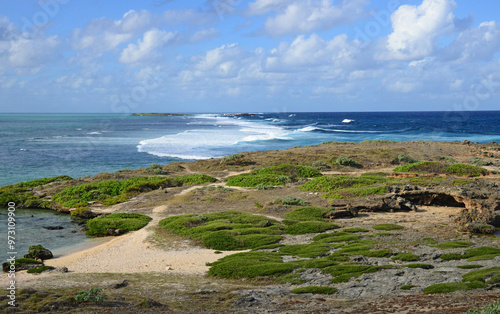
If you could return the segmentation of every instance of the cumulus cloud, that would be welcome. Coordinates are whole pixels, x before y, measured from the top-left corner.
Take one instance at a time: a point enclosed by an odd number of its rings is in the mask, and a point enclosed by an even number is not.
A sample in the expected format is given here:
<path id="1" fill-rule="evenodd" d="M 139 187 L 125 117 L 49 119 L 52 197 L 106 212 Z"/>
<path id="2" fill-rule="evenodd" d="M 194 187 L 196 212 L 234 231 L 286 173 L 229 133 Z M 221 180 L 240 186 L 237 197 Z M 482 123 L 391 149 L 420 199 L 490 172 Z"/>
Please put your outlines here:
<path id="1" fill-rule="evenodd" d="M 369 0 L 344 0 L 336 5 L 330 0 L 286 1 L 272 0 L 259 0 L 250 4 L 248 10 L 249 14 L 261 15 L 266 13 L 266 11 L 275 11 L 277 14 L 268 18 L 265 22 L 263 32 L 273 37 L 288 35 L 309 33 L 316 31 L 328 30 L 340 25 L 353 22 L 364 14 L 364 8 L 369 4 Z"/>
<path id="2" fill-rule="evenodd" d="M 454 0 L 424 0 L 421 5 L 417 6 L 413 5 L 401 5 L 391 16 L 393 31 L 387 38 L 386 50 L 381 57 L 382 59 L 413 60 L 421 59 L 431 54 L 435 49 L 437 45 L 437 39 L 441 36 L 450 33 L 455 30 L 455 23 L 456 19 L 453 13 L 456 7 Z"/>
<path id="3" fill-rule="evenodd" d="M 52 60 L 57 53 L 62 41 L 56 36 L 48 36 L 40 32 L 29 34 L 22 34 L 6 17 L 0 17 L 0 72 L 14 70 L 21 72 L 36 73 L 44 65 Z"/>
<path id="4" fill-rule="evenodd" d="M 143 38 L 138 40 L 137 44 L 129 44 L 122 52 L 119 59 L 120 63 L 133 63 L 141 61 L 147 59 L 158 48 L 162 47 L 166 45 L 171 41 L 175 39 L 176 34 L 171 32 L 167 32 L 156 29 L 153 29 L 148 31 L 144 34 Z"/>
<path id="5" fill-rule="evenodd" d="M 500 49 L 500 24 L 493 21 L 481 23 L 478 27 L 464 31 L 447 47 L 442 50 L 442 59 L 459 63 L 482 61 L 490 61 Z"/>

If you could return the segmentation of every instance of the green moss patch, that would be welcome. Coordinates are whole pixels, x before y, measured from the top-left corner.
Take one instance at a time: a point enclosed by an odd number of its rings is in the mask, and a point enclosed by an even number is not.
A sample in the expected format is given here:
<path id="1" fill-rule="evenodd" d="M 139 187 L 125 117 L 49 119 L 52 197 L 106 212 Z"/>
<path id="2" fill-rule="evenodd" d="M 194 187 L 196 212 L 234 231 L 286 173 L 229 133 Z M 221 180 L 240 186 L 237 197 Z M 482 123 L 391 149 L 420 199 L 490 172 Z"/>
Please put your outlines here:
<path id="1" fill-rule="evenodd" d="M 454 253 L 443 254 L 439 257 L 444 260 L 453 260 L 468 259 L 470 261 L 495 258 L 493 257 L 500 255 L 500 249 L 493 247 L 479 247 L 477 248 L 467 249 L 464 254 Z"/>
<path id="2" fill-rule="evenodd" d="M 284 217 L 291 220 L 304 221 L 311 221 L 316 220 L 323 221 L 324 219 L 324 214 L 325 214 L 330 210 L 325 208 L 311 207 L 302 207 L 293 210 L 285 214 Z"/>
<path id="3" fill-rule="evenodd" d="M 430 173 L 445 174 L 459 176 L 469 176 L 476 177 L 488 174 L 487 170 L 483 168 L 475 166 L 463 164 L 457 164 L 447 165 L 439 162 L 429 161 L 419 162 L 406 165 L 398 167 L 393 170 L 395 172 L 425 173 Z"/>
<path id="4" fill-rule="evenodd" d="M 350 198 L 366 196 L 376 194 L 385 194 L 387 190 L 386 185 L 381 185 L 389 180 L 388 178 L 382 175 L 374 174 L 357 177 L 344 175 L 325 176 L 313 179 L 299 187 L 301 190 L 308 191 L 328 192 L 321 197 L 339 199 Z"/>
<path id="5" fill-rule="evenodd" d="M 52 270 L 55 269 L 54 267 L 50 266 L 43 266 L 39 267 L 33 268 L 27 270 L 27 273 L 41 273 L 48 270 Z"/>
<path id="6" fill-rule="evenodd" d="M 259 185 L 265 186 L 276 185 L 283 185 L 287 183 L 296 181 L 300 179 L 317 177 L 322 176 L 321 172 L 311 167 L 288 164 L 282 164 L 282 165 L 263 168 L 255 170 L 249 173 L 246 173 L 230 177 L 227 182 L 227 186 L 232 186 L 255 187 Z"/>
<path id="7" fill-rule="evenodd" d="M 290 273 L 297 268 L 297 265 L 293 263 L 284 263 L 281 256 L 277 254 L 268 252 L 247 252 L 245 253 L 239 253 L 227 256 L 215 262 L 207 264 L 210 268 L 208 273 L 209 275 L 224 278 L 253 278 L 263 276 L 269 276 L 273 277 Z"/>
<path id="8" fill-rule="evenodd" d="M 175 216 L 166 218 L 160 221 L 160 226 L 174 233 L 194 239 L 201 240 L 205 247 L 220 250 L 234 250 L 251 249 L 274 244 L 280 241 L 284 232 L 285 226 L 277 221 L 263 216 L 255 215 L 234 211 L 225 211 L 227 212 L 210 213 L 199 215 L 192 214 Z"/>
<path id="9" fill-rule="evenodd" d="M 427 287 L 423 289 L 423 292 L 427 294 L 446 293 L 450 293 L 455 291 L 464 290 L 470 290 L 482 288 L 486 288 L 486 284 L 480 282 L 476 282 L 458 283 L 454 282 L 456 283 L 445 283 L 435 284 Z"/>
<path id="10" fill-rule="evenodd" d="M 457 268 L 464 269 L 472 269 L 481 268 L 485 266 L 474 264 L 468 264 L 470 265 L 465 265 L 457 266 Z"/>
<path id="11" fill-rule="evenodd" d="M 398 253 L 397 255 L 391 258 L 394 261 L 398 260 L 406 262 L 412 261 L 416 261 L 420 260 L 420 258 L 412 253 Z"/>
<path id="12" fill-rule="evenodd" d="M 108 206 L 127 201 L 133 196 L 142 193 L 154 190 L 161 188 L 179 186 L 188 186 L 216 182 L 218 179 L 205 175 L 200 175 L 196 174 L 182 177 L 146 177 L 132 178 L 121 181 L 113 180 L 90 183 L 68 188 L 54 195 L 53 200 L 58 203 L 66 207 L 86 206 L 90 202 L 95 201 L 99 201 Z"/>
<path id="13" fill-rule="evenodd" d="M 337 283 L 344 282 L 348 282 L 350 278 L 354 277 L 355 279 L 364 273 L 370 273 L 375 272 L 383 268 L 378 266 L 364 265 L 360 265 L 349 263 L 345 263 L 324 268 L 323 267 L 323 272 L 327 273 L 333 276 L 332 282 Z"/>
<path id="14" fill-rule="evenodd" d="M 123 232 L 134 231 L 142 228 L 147 225 L 152 218 L 148 216 L 140 214 L 134 213 L 118 213 L 105 216 L 101 216 L 87 221 L 87 235 L 96 236 L 104 236 L 108 234 L 107 229 L 119 229 Z"/>
<path id="15" fill-rule="evenodd" d="M 462 276 L 462 281 L 465 282 L 483 282 L 490 283 L 488 282 L 496 276 L 500 276 L 500 267 L 492 267 L 490 268 L 483 269 L 472 271 L 467 273 Z"/>
<path id="16" fill-rule="evenodd" d="M 391 224 L 379 224 L 372 227 L 372 228 L 376 230 L 385 230 L 383 231 L 399 230 L 404 229 L 404 227 L 399 225 Z"/>
<path id="17" fill-rule="evenodd" d="M 291 255 L 308 258 L 312 258 L 326 255 L 330 250 L 329 246 L 320 244 L 316 244 L 308 244 L 288 245 L 281 247 L 279 251 L 282 254 L 287 255 Z"/>
<path id="18" fill-rule="evenodd" d="M 300 222 L 294 221 L 284 221 L 287 225 L 285 231 L 290 234 L 295 235 L 305 234 L 312 233 L 321 233 L 329 230 L 341 228 L 341 227 L 332 223 L 323 221 L 304 221 Z"/>
<path id="19" fill-rule="evenodd" d="M 349 228 L 342 230 L 342 231 L 350 233 L 363 233 L 370 232 L 369 230 L 361 228 Z"/>
<path id="20" fill-rule="evenodd" d="M 311 293 L 316 294 L 332 294 L 338 291 L 339 290 L 333 287 L 321 286 L 308 286 L 306 287 L 302 287 L 291 290 L 292 293 L 297 294 Z"/>
<path id="21" fill-rule="evenodd" d="M 487 175 L 488 171 L 485 169 L 481 167 L 463 164 L 454 164 L 445 168 L 445 171 L 447 174 L 459 176 L 466 176 L 477 177 L 481 175 Z"/>
<path id="22" fill-rule="evenodd" d="M 450 241 L 448 242 L 442 243 L 434 246 L 441 249 L 464 248 L 469 247 L 473 244 L 471 242 L 465 241 Z"/>
<path id="23" fill-rule="evenodd" d="M 409 285 L 405 285 L 400 287 L 401 290 L 410 290 L 414 287 L 415 287 L 414 285 L 410 284 Z"/>

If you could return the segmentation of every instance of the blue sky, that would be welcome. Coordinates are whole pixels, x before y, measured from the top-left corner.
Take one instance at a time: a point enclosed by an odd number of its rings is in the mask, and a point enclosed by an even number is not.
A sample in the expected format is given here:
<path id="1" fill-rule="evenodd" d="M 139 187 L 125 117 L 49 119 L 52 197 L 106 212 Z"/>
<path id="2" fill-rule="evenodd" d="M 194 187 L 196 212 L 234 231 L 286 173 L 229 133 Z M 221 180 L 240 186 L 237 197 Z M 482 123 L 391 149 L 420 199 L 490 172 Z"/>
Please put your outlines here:
<path id="1" fill-rule="evenodd" d="M 323 111 L 500 110 L 500 1 L 471 0 L 212 0 L 190 1 L 163 0 L 21 0 L 0 2 L 0 112 L 268 112 Z"/>

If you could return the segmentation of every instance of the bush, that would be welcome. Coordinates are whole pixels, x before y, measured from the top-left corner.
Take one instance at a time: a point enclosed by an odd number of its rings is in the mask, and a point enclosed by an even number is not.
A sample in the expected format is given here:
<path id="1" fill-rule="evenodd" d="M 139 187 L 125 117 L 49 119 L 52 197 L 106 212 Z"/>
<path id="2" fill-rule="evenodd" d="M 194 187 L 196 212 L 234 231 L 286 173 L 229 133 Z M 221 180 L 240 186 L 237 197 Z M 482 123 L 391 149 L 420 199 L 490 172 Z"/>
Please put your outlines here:
<path id="1" fill-rule="evenodd" d="M 462 276 L 462 281 L 465 282 L 476 282 L 476 281 L 489 283 L 488 282 L 496 275 L 500 275 L 500 267 L 493 267 L 489 268 L 472 271 L 467 273 Z"/>
<path id="2" fill-rule="evenodd" d="M 81 291 L 75 296 L 75 300 L 79 302 L 102 302 L 104 298 L 100 293 L 101 293 L 102 289 L 98 289 L 92 288 L 87 291 L 89 292 Z"/>
<path id="3" fill-rule="evenodd" d="M 448 293 L 461 290 L 469 290 L 482 288 L 486 288 L 486 284 L 478 282 L 463 283 L 455 282 L 453 283 L 445 283 L 435 284 L 427 287 L 423 289 L 423 292 L 427 294 L 446 293 Z"/>
<path id="4" fill-rule="evenodd" d="M 464 176 L 477 177 L 481 175 L 487 175 L 489 172 L 485 169 L 477 166 L 473 166 L 464 164 L 454 164 L 445 168 L 445 173 L 452 175 L 460 176 Z"/>
<path id="5" fill-rule="evenodd" d="M 376 230 L 385 230 L 383 231 L 399 230 L 404 229 L 404 227 L 399 225 L 391 224 L 379 224 L 372 227 L 372 228 Z"/>
<path id="6" fill-rule="evenodd" d="M 358 167 L 362 166 L 353 160 L 352 159 L 340 156 L 336 159 L 335 164 L 343 166 Z"/>
<path id="7" fill-rule="evenodd" d="M 437 162 L 430 161 L 427 161 L 423 162 L 419 162 L 413 163 L 395 168 L 393 171 L 396 172 L 400 172 L 421 173 L 443 173 L 445 168 L 445 165 L 441 163 Z"/>
<path id="8" fill-rule="evenodd" d="M 303 221 L 307 221 L 316 220 L 323 221 L 324 219 L 324 214 L 325 214 L 330 210 L 325 208 L 311 207 L 302 207 L 293 210 L 284 214 L 284 217 L 291 220 Z"/>
<path id="9" fill-rule="evenodd" d="M 442 243 L 438 245 L 435 245 L 435 247 L 442 249 L 462 248 L 463 248 L 472 246 L 472 243 L 467 241 L 450 241 L 448 242 Z"/>
<path id="10" fill-rule="evenodd" d="M 292 293 L 295 294 L 311 293 L 316 294 L 332 294 L 338 291 L 339 290 L 333 287 L 321 286 L 308 286 L 306 287 L 302 287 L 291 290 Z"/>
<path id="11" fill-rule="evenodd" d="M 280 248 L 279 252 L 284 255 L 290 255 L 302 257 L 307 258 L 312 258 L 326 255 L 330 250 L 329 246 L 322 244 L 298 244 L 296 245 L 287 245 Z"/>
<path id="12" fill-rule="evenodd" d="M 397 255 L 391 258 L 394 261 L 399 260 L 407 262 L 412 261 L 416 261 L 420 260 L 420 258 L 412 253 L 398 253 Z"/>
<path id="13" fill-rule="evenodd" d="M 495 258 L 493 257 L 500 255 L 500 249 L 493 247 L 479 247 L 477 248 L 467 249 L 464 254 L 453 253 L 443 254 L 439 257 L 444 260 L 453 260 L 468 259 L 471 261 L 478 258 L 482 257 L 486 257 L 485 259 Z"/>
<path id="14" fill-rule="evenodd" d="M 317 170 L 320 171 L 324 171 L 330 169 L 330 166 L 323 161 L 319 160 L 313 162 L 312 167 Z"/>
<path id="15" fill-rule="evenodd" d="M 287 197 L 282 199 L 278 198 L 273 201 L 274 204 L 290 205 L 294 205 L 307 206 L 310 204 L 304 201 L 304 200 L 300 198 L 291 197 Z"/>
<path id="16" fill-rule="evenodd" d="M 472 309 L 465 313 L 466 314 L 496 314 L 500 313 L 500 300 L 498 300 L 490 304 L 485 306 L 481 309 Z"/>
<path id="17" fill-rule="evenodd" d="M 205 247 L 220 250 L 232 250 L 251 249 L 279 242 L 282 238 L 284 226 L 276 220 L 270 219 L 264 216 L 255 215 L 233 211 L 227 211 L 225 212 L 209 213 L 201 215 L 197 215 L 191 214 L 168 217 L 160 221 L 160 226 L 174 233 L 194 239 L 202 241 Z"/>
<path id="18" fill-rule="evenodd" d="M 300 179 L 322 176 L 321 172 L 315 169 L 310 167 L 287 164 L 283 164 L 281 165 L 258 169 L 251 172 L 229 177 L 226 185 L 233 186 L 255 187 L 259 185 L 283 185 L 287 183 L 296 181 Z"/>
<path id="19" fill-rule="evenodd" d="M 89 202 L 96 201 L 100 201 L 105 205 L 112 205 L 127 201 L 133 196 L 142 193 L 161 188 L 172 186 L 179 186 L 194 185 L 217 182 L 217 179 L 206 175 L 190 175 L 182 177 L 144 177 L 132 178 L 121 181 L 111 180 L 85 184 L 65 189 L 54 195 L 53 200 L 65 207 L 71 207 L 86 206 Z"/>
<path id="20" fill-rule="evenodd" d="M 241 164 L 245 155 L 237 153 L 229 156 L 227 156 L 221 159 L 220 164 L 220 165 L 225 164 Z"/>
<path id="21" fill-rule="evenodd" d="M 145 172 L 151 173 L 157 175 L 164 175 L 168 173 L 164 171 L 162 166 L 159 164 L 153 164 L 144 169 Z"/>
<path id="22" fill-rule="evenodd" d="M 109 214 L 111 215 L 97 217 L 88 221 L 87 222 L 87 229 L 86 234 L 92 236 L 105 236 L 108 234 L 107 229 L 119 229 L 124 232 L 138 230 L 142 228 L 147 225 L 152 218 L 148 216 L 140 214 L 134 213 L 118 213 L 116 214 Z"/>
<path id="23" fill-rule="evenodd" d="M 51 270 L 55 269 L 54 267 L 50 266 L 39 266 L 41 267 L 32 268 L 27 270 L 27 273 L 41 273 L 47 270 Z"/>
<path id="24" fill-rule="evenodd" d="M 408 155 L 404 154 L 399 154 L 397 158 L 399 163 L 409 163 L 409 164 L 413 163 L 417 163 L 419 161 L 414 159 Z"/>
<path id="25" fill-rule="evenodd" d="M 301 222 L 291 221 L 286 221 L 288 224 L 285 230 L 288 234 L 296 235 L 312 233 L 320 233 L 324 232 L 328 230 L 336 229 L 340 228 L 340 226 L 333 224 L 329 222 L 321 221 L 305 221 Z"/>

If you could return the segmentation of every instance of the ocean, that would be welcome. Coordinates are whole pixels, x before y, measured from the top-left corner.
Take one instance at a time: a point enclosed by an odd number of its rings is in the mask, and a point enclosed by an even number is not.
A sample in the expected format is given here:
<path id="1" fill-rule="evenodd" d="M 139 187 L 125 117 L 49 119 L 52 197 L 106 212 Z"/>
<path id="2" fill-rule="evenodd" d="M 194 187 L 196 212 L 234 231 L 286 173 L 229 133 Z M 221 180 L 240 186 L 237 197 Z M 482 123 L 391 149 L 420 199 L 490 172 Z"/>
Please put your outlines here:
<path id="1" fill-rule="evenodd" d="M 90 176 L 103 172 L 111 172 L 127 168 L 131 169 L 143 167 L 156 163 L 163 164 L 173 162 L 222 157 L 238 152 L 289 148 L 298 145 L 308 145 L 331 141 L 395 140 L 399 141 L 416 140 L 461 141 L 466 139 L 477 142 L 500 142 L 500 111 L 475 112 L 451 111 L 441 112 L 285 113 L 257 113 L 252 116 L 225 116 L 221 114 L 192 114 L 177 116 L 133 116 L 126 114 L 0 114 L 0 135 L 1 139 L 0 160 L 0 186 L 45 177 L 60 175 L 69 175 L 73 177 Z"/>
<path id="2" fill-rule="evenodd" d="M 477 142 L 500 142 L 500 111 L 477 112 L 390 112 L 356 113 L 257 113 L 251 116 L 225 116 L 221 114 L 192 114 L 176 116 L 135 116 L 119 114 L 0 114 L 0 134 L 1 138 L 0 161 L 0 186 L 46 177 L 69 175 L 73 177 L 90 176 L 103 172 L 111 172 L 127 168 L 131 169 L 172 162 L 221 157 L 238 152 L 264 150 L 284 149 L 300 145 L 310 145 L 330 141 L 394 140 L 400 141 L 415 140 L 462 141 L 466 139 Z M 42 210 L 17 210 L 18 257 L 22 257 L 34 240 L 61 255 L 91 245 L 100 239 L 89 239 L 77 230 L 81 228 L 73 222 L 70 216 Z M 7 234 L 6 209 L 0 210 L 0 234 Z M 62 230 L 45 230 L 43 226 L 64 226 Z M 0 262 L 7 258 L 6 252 L 0 252 Z"/>

